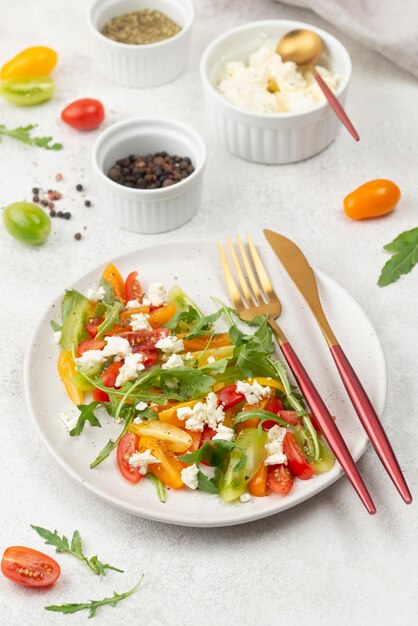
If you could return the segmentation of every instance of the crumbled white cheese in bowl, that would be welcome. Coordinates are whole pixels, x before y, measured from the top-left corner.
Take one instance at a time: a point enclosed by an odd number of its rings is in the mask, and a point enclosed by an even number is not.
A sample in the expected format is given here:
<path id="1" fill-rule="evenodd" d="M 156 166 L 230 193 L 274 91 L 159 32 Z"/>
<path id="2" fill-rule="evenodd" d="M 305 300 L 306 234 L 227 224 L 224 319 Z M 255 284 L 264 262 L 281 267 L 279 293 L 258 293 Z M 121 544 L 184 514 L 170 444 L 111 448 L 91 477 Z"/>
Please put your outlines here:
<path id="1" fill-rule="evenodd" d="M 285 113 L 296 113 L 306 111 L 324 102 L 325 97 L 310 70 L 303 72 L 292 62 L 282 62 L 280 55 L 275 52 L 275 43 L 268 41 L 255 52 L 250 55 L 247 63 L 240 61 L 231 61 L 226 63 L 218 83 L 217 88 L 224 98 L 231 104 L 239 108 L 260 113 L 276 114 Z M 333 92 L 337 91 L 340 83 L 339 75 L 318 64 L 315 68 Z"/>

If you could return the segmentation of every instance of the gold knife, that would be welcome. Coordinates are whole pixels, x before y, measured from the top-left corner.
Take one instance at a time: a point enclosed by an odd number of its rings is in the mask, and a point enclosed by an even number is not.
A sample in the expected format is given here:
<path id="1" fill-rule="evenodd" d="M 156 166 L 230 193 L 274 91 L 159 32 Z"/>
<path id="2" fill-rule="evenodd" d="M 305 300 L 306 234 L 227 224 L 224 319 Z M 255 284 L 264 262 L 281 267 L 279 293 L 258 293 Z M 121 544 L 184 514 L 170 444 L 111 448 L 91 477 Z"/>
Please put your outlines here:
<path id="1" fill-rule="evenodd" d="M 292 280 L 304 298 L 315 318 L 327 342 L 338 370 L 347 392 L 359 418 L 381 461 L 402 497 L 407 504 L 412 503 L 412 496 L 387 436 L 368 397 L 355 372 L 343 351 L 326 317 L 321 304 L 316 279 L 313 271 L 303 253 L 293 242 L 282 235 L 266 229 L 264 234 L 272 248 Z"/>

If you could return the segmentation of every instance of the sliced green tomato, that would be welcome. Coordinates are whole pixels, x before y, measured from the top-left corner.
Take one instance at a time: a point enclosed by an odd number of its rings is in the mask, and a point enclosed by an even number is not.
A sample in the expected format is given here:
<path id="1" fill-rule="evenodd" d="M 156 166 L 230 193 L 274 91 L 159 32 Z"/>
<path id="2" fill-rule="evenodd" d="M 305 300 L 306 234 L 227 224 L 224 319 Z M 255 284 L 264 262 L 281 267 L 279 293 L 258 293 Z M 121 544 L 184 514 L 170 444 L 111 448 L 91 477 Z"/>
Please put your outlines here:
<path id="1" fill-rule="evenodd" d="M 30 77 L 6 80 L 0 83 L 0 92 L 4 99 L 18 106 L 30 106 L 39 104 L 48 100 L 53 96 L 55 89 L 54 81 L 50 77 L 44 76 L 39 77 Z"/>
<path id="2" fill-rule="evenodd" d="M 237 446 L 243 450 L 247 456 L 247 460 L 243 468 L 239 469 L 235 469 L 241 458 L 240 450 L 234 449 L 231 453 L 228 465 L 226 469 L 221 475 L 219 482 L 219 495 L 224 501 L 229 502 L 237 499 L 246 491 L 248 482 L 253 478 L 263 461 L 265 454 L 265 445 L 267 441 L 267 433 L 256 428 L 245 428 L 239 434 L 235 442 Z"/>
<path id="3" fill-rule="evenodd" d="M 95 388 L 93 384 L 89 383 L 89 381 L 80 373 L 75 374 L 71 379 L 72 384 L 74 384 L 79 390 L 86 391 L 93 391 Z"/>
<path id="4" fill-rule="evenodd" d="M 85 322 L 87 318 L 89 310 L 89 300 L 79 292 L 73 290 L 65 293 L 62 305 L 62 316 L 63 322 L 62 335 L 60 344 L 64 349 L 71 350 L 76 349 L 82 338 L 85 327 Z"/>
<path id="5" fill-rule="evenodd" d="M 334 465 L 335 459 L 327 443 L 321 435 L 318 436 L 319 450 L 319 458 L 315 460 L 315 451 L 311 437 L 308 431 L 301 426 L 295 428 L 293 432 L 299 444 L 302 448 L 308 458 L 310 464 L 316 473 L 324 473 L 329 471 Z"/>
<path id="6" fill-rule="evenodd" d="M 176 285 L 169 290 L 168 297 L 168 303 L 175 305 L 177 314 L 187 311 L 189 307 L 195 309 L 202 318 L 203 314 L 199 308 L 180 287 Z M 184 321 L 180 321 L 177 326 L 176 330 L 179 332 L 185 332 L 191 329 L 191 327 L 188 323 Z"/>
<path id="7" fill-rule="evenodd" d="M 9 205 L 4 208 L 2 213 L 4 226 L 11 235 L 18 240 L 30 245 L 38 245 L 44 243 L 50 234 L 51 228 L 51 221 L 48 215 L 41 208 L 34 204 L 25 202 L 17 202 Z"/>
<path id="8" fill-rule="evenodd" d="M 138 424 L 131 424 L 130 431 L 140 436 L 148 436 L 164 442 L 168 448 L 177 453 L 184 452 L 191 446 L 193 442 L 192 438 L 189 434 L 177 427 L 169 424 L 156 421 L 149 421 L 151 422 Z"/>

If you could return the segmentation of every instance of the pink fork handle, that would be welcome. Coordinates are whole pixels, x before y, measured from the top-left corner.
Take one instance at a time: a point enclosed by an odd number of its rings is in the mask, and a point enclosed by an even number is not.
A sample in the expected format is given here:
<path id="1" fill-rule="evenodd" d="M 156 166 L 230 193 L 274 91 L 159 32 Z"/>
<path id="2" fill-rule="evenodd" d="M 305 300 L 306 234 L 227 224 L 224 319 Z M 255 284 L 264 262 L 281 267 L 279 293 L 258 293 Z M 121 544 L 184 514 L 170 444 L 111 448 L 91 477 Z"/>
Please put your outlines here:
<path id="1" fill-rule="evenodd" d="M 342 467 L 370 514 L 374 514 L 376 511 L 375 506 L 364 482 L 342 436 L 323 401 L 310 378 L 292 347 L 288 342 L 279 345 L 289 366 L 309 406 L 312 413 L 316 419 L 332 451 Z"/>
<path id="2" fill-rule="evenodd" d="M 319 74 L 314 68 L 313 72 L 314 76 L 326 98 L 331 107 L 353 137 L 358 142 L 360 138 L 358 134 L 339 101 Z"/>
<path id="3" fill-rule="evenodd" d="M 359 418 L 381 461 L 395 485 L 404 500 L 408 504 L 412 502 L 412 497 L 395 455 L 384 430 L 363 387 L 340 345 L 332 345 L 330 349 L 335 362 L 346 389 Z"/>

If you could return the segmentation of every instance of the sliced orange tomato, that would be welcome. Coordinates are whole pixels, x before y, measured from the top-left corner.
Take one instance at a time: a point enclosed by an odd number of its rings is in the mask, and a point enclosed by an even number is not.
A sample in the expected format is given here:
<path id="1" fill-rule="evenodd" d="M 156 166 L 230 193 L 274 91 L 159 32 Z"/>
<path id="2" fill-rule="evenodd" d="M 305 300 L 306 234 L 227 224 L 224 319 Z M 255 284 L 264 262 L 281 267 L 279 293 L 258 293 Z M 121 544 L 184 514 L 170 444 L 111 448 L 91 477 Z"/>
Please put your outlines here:
<path id="1" fill-rule="evenodd" d="M 119 334 L 130 331 L 131 329 L 132 328 L 128 325 L 123 326 L 117 325 L 113 325 L 104 335 L 105 337 L 111 335 Z"/>
<path id="2" fill-rule="evenodd" d="M 120 320 L 123 321 L 128 321 L 131 317 L 133 314 L 144 313 L 144 314 L 148 314 L 150 310 L 149 306 L 142 305 L 144 306 L 142 306 L 126 310 L 121 312 L 120 315 Z"/>
<path id="3" fill-rule="evenodd" d="M 241 432 L 244 428 L 257 427 L 260 422 L 260 418 L 249 418 L 243 422 L 239 423 L 235 429 L 237 433 Z M 254 405 L 247 404 L 242 408 L 242 412 L 247 412 L 257 410 L 265 410 L 269 402 L 269 398 L 265 398 L 260 402 Z"/>
<path id="4" fill-rule="evenodd" d="M 77 374 L 77 371 L 73 357 L 69 350 L 62 350 L 58 358 L 58 372 L 61 379 L 71 400 L 77 405 L 82 404 L 84 397 L 84 392 L 76 387 L 72 381 L 73 377 Z"/>
<path id="5" fill-rule="evenodd" d="M 208 347 L 208 343 L 210 339 L 210 335 L 206 334 L 194 339 L 184 340 L 185 351 L 192 351 L 203 350 Z M 228 334 L 226 333 L 222 333 L 213 336 L 210 342 L 209 347 L 212 349 L 220 347 L 228 346 L 232 343 Z"/>
<path id="6" fill-rule="evenodd" d="M 103 272 L 102 277 L 110 284 L 113 289 L 116 298 L 120 300 L 125 305 L 125 287 L 124 282 L 117 268 L 113 264 L 109 264 Z"/>
<path id="7" fill-rule="evenodd" d="M 189 448 L 189 452 L 195 452 L 200 447 L 202 436 L 202 432 L 197 431 L 193 431 L 185 429 L 185 431 L 192 439 L 192 443 Z"/>
<path id="8" fill-rule="evenodd" d="M 159 328 L 169 321 L 174 315 L 176 311 L 175 305 L 170 304 L 168 305 L 157 309 L 152 313 L 150 315 L 148 320 L 153 329 Z"/>
<path id="9" fill-rule="evenodd" d="M 159 421 L 167 423 L 185 429 L 185 421 L 180 420 L 177 416 L 177 409 L 185 407 L 192 407 L 203 399 L 198 399 L 196 400 L 190 401 L 182 403 L 178 403 L 164 410 L 159 412 Z"/>
<path id="10" fill-rule="evenodd" d="M 249 481 L 248 486 L 249 491 L 251 495 L 259 497 L 267 496 L 267 468 L 263 462 L 260 466 L 253 478 Z"/>
<path id="11" fill-rule="evenodd" d="M 174 454 L 163 442 L 148 436 L 140 437 L 139 447 L 139 451 L 143 452 L 150 449 L 151 454 L 161 462 L 149 465 L 149 471 L 162 481 L 166 485 L 175 489 L 181 488 L 184 484 L 181 476 L 181 472 L 184 467 Z"/>

